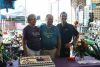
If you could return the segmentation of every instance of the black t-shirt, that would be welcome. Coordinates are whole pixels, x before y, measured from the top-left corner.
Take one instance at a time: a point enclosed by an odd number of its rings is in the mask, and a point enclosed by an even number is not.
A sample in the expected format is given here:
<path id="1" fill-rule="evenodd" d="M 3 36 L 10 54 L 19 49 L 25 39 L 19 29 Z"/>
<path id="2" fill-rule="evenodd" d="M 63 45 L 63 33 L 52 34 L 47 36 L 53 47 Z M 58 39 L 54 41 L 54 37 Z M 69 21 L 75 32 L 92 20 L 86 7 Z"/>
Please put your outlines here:
<path id="1" fill-rule="evenodd" d="M 29 26 L 26 26 L 23 30 L 23 36 L 26 41 L 28 48 L 29 48 L 36 51 L 40 50 L 41 46 L 41 42 L 40 31 L 38 27 L 36 26 L 32 27 L 28 25 Z"/>
<path id="2" fill-rule="evenodd" d="M 66 23 L 65 23 L 63 27 L 61 24 L 62 23 L 58 24 L 57 26 L 59 29 L 61 36 L 62 45 L 63 44 L 69 43 L 71 41 L 72 37 L 77 36 L 79 34 L 77 30 L 73 27 L 73 25 Z"/>

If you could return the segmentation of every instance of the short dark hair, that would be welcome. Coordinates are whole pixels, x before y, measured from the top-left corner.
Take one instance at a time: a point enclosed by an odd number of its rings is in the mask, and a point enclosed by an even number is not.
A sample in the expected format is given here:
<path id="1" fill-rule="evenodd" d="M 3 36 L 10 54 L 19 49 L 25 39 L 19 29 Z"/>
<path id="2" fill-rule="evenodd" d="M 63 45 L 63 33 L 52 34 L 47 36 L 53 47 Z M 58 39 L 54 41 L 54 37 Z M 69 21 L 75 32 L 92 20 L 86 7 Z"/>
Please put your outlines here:
<path id="1" fill-rule="evenodd" d="M 65 12 L 61 12 L 60 16 L 63 15 L 67 16 L 67 13 Z"/>

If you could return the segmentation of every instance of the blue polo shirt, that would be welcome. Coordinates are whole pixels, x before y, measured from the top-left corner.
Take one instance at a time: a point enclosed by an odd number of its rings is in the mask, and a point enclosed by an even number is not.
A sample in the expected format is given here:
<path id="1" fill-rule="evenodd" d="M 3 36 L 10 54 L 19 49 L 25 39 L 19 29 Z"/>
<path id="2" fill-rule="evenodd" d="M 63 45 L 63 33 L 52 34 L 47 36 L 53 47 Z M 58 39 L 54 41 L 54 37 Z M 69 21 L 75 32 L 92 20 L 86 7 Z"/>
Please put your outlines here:
<path id="1" fill-rule="evenodd" d="M 45 24 L 41 25 L 40 28 L 41 36 L 42 48 L 49 49 L 56 48 L 57 46 L 57 42 L 59 35 L 59 30 L 56 26 L 52 25 L 53 26 L 49 27 Z"/>

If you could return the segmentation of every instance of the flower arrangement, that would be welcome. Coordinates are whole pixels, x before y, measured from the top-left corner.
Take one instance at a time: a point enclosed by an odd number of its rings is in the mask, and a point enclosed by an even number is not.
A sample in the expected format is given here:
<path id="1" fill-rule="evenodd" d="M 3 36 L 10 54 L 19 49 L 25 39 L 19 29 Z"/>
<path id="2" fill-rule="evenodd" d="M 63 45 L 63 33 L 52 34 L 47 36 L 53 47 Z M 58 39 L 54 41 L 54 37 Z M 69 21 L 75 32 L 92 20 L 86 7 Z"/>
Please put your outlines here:
<path id="1" fill-rule="evenodd" d="M 100 60 L 100 47 L 98 43 L 94 40 L 90 38 L 85 37 L 87 36 L 84 37 L 84 35 L 80 35 L 77 43 L 76 44 L 75 46 L 74 44 L 74 50 L 75 56 L 77 56 L 81 58 L 85 56 L 91 56 L 99 60 Z M 99 34 L 98 36 L 100 36 Z M 88 36 L 89 36 L 89 35 L 88 34 Z"/>
<path id="2" fill-rule="evenodd" d="M 99 60 L 100 60 L 100 48 L 99 44 L 98 44 L 94 41 L 89 39 L 85 39 L 85 44 L 86 42 L 89 46 L 90 47 L 88 51 L 87 50 L 88 55 L 94 57 Z M 92 47 L 92 51 L 91 49 Z"/>
<path id="3" fill-rule="evenodd" d="M 86 44 L 84 40 L 80 40 L 82 41 L 78 41 L 78 42 L 74 47 L 75 55 L 81 58 L 82 58 L 86 55 L 87 55 L 88 48 L 89 50 L 88 44 Z"/>

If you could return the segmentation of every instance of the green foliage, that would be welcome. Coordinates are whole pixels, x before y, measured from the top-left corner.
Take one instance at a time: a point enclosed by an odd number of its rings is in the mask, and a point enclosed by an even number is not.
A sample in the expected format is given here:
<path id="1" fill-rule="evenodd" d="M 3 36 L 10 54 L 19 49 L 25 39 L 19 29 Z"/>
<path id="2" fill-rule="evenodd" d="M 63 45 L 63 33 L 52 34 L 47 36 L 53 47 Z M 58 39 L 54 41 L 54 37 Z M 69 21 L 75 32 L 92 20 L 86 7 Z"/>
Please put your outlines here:
<path id="1" fill-rule="evenodd" d="M 7 52 L 4 50 L 2 54 L 3 56 L 3 61 L 7 62 L 7 61 L 11 60 L 11 56 L 9 52 Z"/>
<path id="2" fill-rule="evenodd" d="M 99 59 L 100 61 L 100 48 L 99 47 L 96 43 L 92 45 L 90 44 L 89 44 L 91 48 L 92 46 L 93 50 L 89 50 L 89 54 L 97 59 Z"/>
<path id="3" fill-rule="evenodd" d="M 6 49 L 3 43 L 1 43 L 0 46 L 0 53 L 1 53 L 3 57 L 3 61 L 6 62 L 12 59 L 11 58 L 10 52 L 6 51 Z"/>
<path id="4" fill-rule="evenodd" d="M 3 43 L 0 43 L 0 54 L 4 48 Z"/>
<path id="5" fill-rule="evenodd" d="M 83 40 L 80 42 L 80 46 L 78 43 L 75 47 L 75 52 L 77 57 L 78 56 L 82 58 L 84 56 L 88 55 L 87 50 L 88 52 L 88 46 Z"/>
<path id="6" fill-rule="evenodd" d="M 83 40 L 81 41 L 81 45 L 77 45 L 75 48 L 76 56 L 81 56 L 79 57 L 88 56 L 86 55 L 94 57 L 99 60 L 100 60 L 100 47 L 98 46 L 99 45 L 94 42 L 94 41 L 87 39 L 85 40 Z M 86 45 L 87 45 L 87 46 L 86 47 Z"/>

